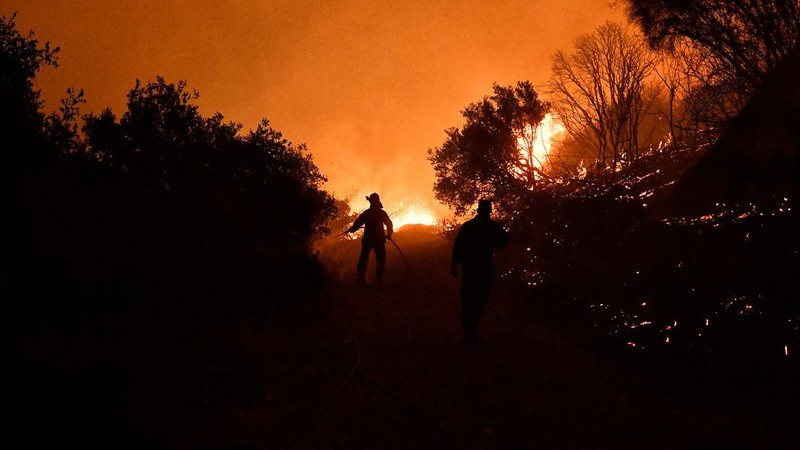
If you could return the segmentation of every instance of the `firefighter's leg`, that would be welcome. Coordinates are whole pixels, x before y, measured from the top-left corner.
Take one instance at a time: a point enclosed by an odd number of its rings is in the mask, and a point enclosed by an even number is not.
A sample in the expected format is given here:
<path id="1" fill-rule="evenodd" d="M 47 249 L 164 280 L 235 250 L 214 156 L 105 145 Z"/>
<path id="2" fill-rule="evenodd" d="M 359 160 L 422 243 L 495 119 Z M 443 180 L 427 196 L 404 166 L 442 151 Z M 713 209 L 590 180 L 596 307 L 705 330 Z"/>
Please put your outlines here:
<path id="1" fill-rule="evenodd" d="M 386 252 L 385 243 L 379 243 L 374 246 L 375 253 L 376 259 L 376 275 L 378 282 L 382 282 L 382 278 L 384 273 L 386 258 Z"/>
<path id="2" fill-rule="evenodd" d="M 366 269 L 369 257 L 369 254 L 371 250 L 371 246 L 367 244 L 362 243 L 361 251 L 357 265 L 357 269 L 358 277 L 359 282 L 364 282 L 365 278 Z"/>
<path id="3" fill-rule="evenodd" d="M 474 293 L 462 286 L 461 297 L 461 320 L 463 339 L 464 343 L 471 344 L 476 342 L 477 338 L 477 328 L 480 314 L 478 305 L 476 303 Z"/>
<path id="4" fill-rule="evenodd" d="M 491 284 L 491 275 L 484 271 L 478 271 L 466 270 L 462 276 L 461 300 L 462 306 L 462 325 L 464 342 L 471 344 L 477 342 L 478 326 L 486 306 L 488 300 Z"/>

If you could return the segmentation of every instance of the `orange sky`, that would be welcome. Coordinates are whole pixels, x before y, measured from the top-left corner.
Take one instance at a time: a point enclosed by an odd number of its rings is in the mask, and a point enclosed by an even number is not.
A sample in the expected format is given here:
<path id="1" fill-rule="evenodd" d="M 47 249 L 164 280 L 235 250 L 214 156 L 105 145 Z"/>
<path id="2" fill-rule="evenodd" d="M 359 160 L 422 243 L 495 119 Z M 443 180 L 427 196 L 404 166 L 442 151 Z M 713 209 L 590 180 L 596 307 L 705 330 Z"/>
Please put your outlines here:
<path id="1" fill-rule="evenodd" d="M 605 0 L 522 1 L 414 0 L 391 1 L 229 0 L 105 0 L 0 0 L 0 14 L 18 13 L 16 21 L 21 31 L 34 30 L 38 39 L 61 47 L 59 69 L 45 69 L 37 79 L 50 111 L 68 87 L 83 88 L 89 101 L 83 111 L 96 111 L 108 105 L 119 116 L 124 111 L 125 97 L 137 78 L 146 81 L 163 74 L 169 82 L 185 80 L 200 93 L 199 104 L 204 115 L 220 111 L 227 119 L 242 123 L 247 131 L 265 117 L 291 141 L 308 144 L 318 166 L 329 179 L 325 188 L 340 198 L 353 193 L 359 200 L 372 191 L 380 193 L 389 213 L 414 203 L 442 216 L 447 210 L 432 198 L 433 172 L 425 156 L 428 149 L 444 142 L 446 128 L 461 125 L 460 109 L 490 93 L 492 82 L 508 85 L 524 79 L 540 85 L 550 76 L 550 55 L 558 49 L 570 50 L 576 34 L 589 32 L 606 20 L 622 20 L 622 12 L 612 10 Z"/>

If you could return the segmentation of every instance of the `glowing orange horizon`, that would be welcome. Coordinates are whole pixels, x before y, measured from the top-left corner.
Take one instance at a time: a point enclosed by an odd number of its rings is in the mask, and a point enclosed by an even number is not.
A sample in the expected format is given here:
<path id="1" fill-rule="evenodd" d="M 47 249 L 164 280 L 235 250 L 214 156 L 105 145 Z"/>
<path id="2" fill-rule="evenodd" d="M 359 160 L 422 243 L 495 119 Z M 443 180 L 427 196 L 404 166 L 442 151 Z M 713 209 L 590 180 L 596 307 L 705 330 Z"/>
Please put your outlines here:
<path id="1" fill-rule="evenodd" d="M 170 82 L 184 80 L 199 93 L 199 109 L 206 117 L 216 112 L 250 130 L 265 118 L 292 143 L 306 143 L 319 169 L 329 180 L 323 188 L 343 199 L 343 194 L 372 188 L 381 194 L 389 213 L 396 212 L 396 223 L 431 223 L 448 216 L 448 209 L 433 197 L 434 172 L 425 155 L 428 149 L 443 144 L 446 129 L 462 122 L 461 109 L 490 93 L 494 81 L 506 86 L 520 80 L 544 81 L 551 75 L 548 62 L 557 49 L 570 49 L 576 34 L 588 32 L 610 19 L 624 20 L 623 10 L 609 8 L 606 2 L 577 0 L 555 4 L 539 0 L 501 7 L 491 2 L 436 2 L 414 1 L 397 4 L 360 0 L 340 2 L 227 1 L 194 3 L 151 0 L 132 2 L 84 1 L 6 0 L 5 11 L 17 11 L 20 30 L 32 30 L 40 40 L 61 47 L 58 70 L 46 69 L 36 76 L 47 113 L 58 108 L 68 86 L 85 90 L 87 102 L 80 111 L 99 113 L 108 106 L 119 117 L 126 111 L 126 94 L 138 79 L 146 82 L 161 74 Z M 356 200 L 352 210 L 361 212 L 366 206 Z M 535 149 L 538 159 L 545 153 Z"/>

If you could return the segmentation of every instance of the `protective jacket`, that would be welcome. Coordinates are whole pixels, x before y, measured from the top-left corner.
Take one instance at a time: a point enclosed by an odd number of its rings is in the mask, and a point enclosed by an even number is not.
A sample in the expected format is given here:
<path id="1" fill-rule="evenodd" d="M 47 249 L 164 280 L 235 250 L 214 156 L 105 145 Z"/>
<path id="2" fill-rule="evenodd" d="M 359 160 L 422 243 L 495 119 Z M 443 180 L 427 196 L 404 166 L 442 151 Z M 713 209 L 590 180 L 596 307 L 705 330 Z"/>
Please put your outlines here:
<path id="1" fill-rule="evenodd" d="M 499 223 L 486 216 L 479 215 L 464 223 L 459 230 L 452 253 L 452 266 L 462 264 L 464 269 L 468 271 L 491 271 L 493 254 L 495 248 L 502 248 L 506 246 L 508 241 L 508 234 Z"/>
<path id="2" fill-rule="evenodd" d="M 364 244 L 381 244 L 393 234 L 393 224 L 387 213 L 378 206 L 371 206 L 358 217 L 348 231 L 353 232 L 357 230 L 362 226 L 365 228 L 362 240 Z M 384 234 L 384 224 L 386 227 L 386 231 Z"/>

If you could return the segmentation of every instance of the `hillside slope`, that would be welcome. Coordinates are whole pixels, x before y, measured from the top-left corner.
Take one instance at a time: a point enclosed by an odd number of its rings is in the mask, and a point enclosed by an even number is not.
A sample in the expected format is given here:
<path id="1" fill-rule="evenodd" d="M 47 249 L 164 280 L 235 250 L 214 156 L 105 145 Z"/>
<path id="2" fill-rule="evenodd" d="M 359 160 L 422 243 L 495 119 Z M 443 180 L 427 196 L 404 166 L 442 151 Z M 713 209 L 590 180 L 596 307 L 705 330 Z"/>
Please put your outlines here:
<path id="1" fill-rule="evenodd" d="M 674 211 L 689 213 L 706 213 L 718 203 L 730 205 L 745 205 L 750 202 L 762 205 L 773 205 L 784 197 L 796 200 L 800 189 L 800 82 L 800 48 L 797 48 L 771 76 L 732 122 L 729 131 L 720 138 L 697 163 L 676 183 L 669 201 Z"/>

